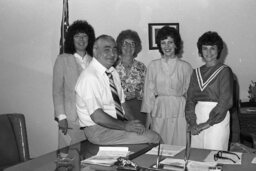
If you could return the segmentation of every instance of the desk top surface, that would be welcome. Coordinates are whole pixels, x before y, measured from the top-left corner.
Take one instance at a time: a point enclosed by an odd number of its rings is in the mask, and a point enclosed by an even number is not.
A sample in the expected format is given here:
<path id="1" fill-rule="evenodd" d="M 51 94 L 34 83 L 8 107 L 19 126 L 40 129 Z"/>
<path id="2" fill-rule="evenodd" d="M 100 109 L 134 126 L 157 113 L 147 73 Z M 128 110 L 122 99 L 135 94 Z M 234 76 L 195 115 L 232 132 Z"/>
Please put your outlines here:
<path id="1" fill-rule="evenodd" d="M 251 114 L 256 115 L 256 107 L 244 107 L 240 108 L 241 115 L 242 114 Z"/>
<path id="2" fill-rule="evenodd" d="M 98 145 L 94 145 L 87 141 L 80 142 L 81 143 L 73 145 L 67 148 L 52 152 L 36 158 L 32 160 L 16 165 L 6 169 L 5 171 L 63 171 L 61 170 L 70 171 L 102 171 L 111 170 L 113 171 L 117 169 L 112 167 L 94 166 L 87 168 L 81 168 L 80 161 L 87 158 L 97 154 L 99 147 Z M 137 145 L 117 145 L 120 146 L 125 146 L 129 147 L 129 151 L 136 153 L 130 156 L 132 160 L 140 166 L 145 167 L 149 167 L 156 163 L 157 156 L 145 154 L 143 154 L 155 145 L 149 144 L 141 144 Z M 256 164 L 251 164 L 252 160 L 256 155 L 252 153 L 244 153 L 242 157 L 242 165 L 224 165 L 223 168 L 224 171 L 256 171 Z M 60 168 L 56 162 L 58 155 L 60 151 L 66 151 L 73 157 L 72 163 L 72 167 L 70 170 L 66 169 Z M 210 150 L 198 149 L 191 149 L 190 158 L 192 160 L 199 161 L 203 161 L 206 157 L 209 154 Z M 182 160 L 184 156 L 184 149 L 174 157 Z"/>

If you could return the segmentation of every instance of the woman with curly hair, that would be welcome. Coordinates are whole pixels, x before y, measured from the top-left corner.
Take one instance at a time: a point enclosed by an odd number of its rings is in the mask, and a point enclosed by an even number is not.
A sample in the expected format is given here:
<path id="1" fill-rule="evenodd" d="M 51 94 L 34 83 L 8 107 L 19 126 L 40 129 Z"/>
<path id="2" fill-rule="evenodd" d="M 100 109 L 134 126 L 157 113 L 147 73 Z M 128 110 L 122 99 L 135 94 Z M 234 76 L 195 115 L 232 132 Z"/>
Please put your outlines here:
<path id="1" fill-rule="evenodd" d="M 231 68 L 219 61 L 223 46 L 223 40 L 216 32 L 208 31 L 199 37 L 197 44 L 199 54 L 202 58 L 205 64 L 193 71 L 189 87 L 185 113 L 186 113 L 186 118 L 192 135 L 191 138 L 191 147 L 217 150 L 228 150 L 228 146 L 230 130 L 229 120 L 230 122 L 230 115 L 228 110 L 232 107 L 233 101 L 233 74 Z"/>
<path id="2" fill-rule="evenodd" d="M 182 41 L 179 32 L 175 28 L 164 26 L 158 31 L 156 39 L 157 46 L 162 58 L 151 61 L 148 67 L 145 82 L 144 90 L 144 94 L 141 112 L 147 113 L 147 122 L 146 127 L 149 127 L 153 130 L 160 134 L 164 143 L 174 145 L 186 145 L 186 126 L 185 113 L 186 93 L 189 85 L 190 77 L 192 72 L 192 68 L 190 64 L 180 59 L 179 56 L 182 46 Z"/>
<path id="3" fill-rule="evenodd" d="M 140 51 L 141 51 L 142 47 L 140 38 L 137 32 L 132 30 L 123 30 L 118 36 L 116 41 L 117 43 L 117 47 L 119 54 L 119 60 L 116 69 L 120 75 L 121 83 L 123 89 L 126 97 L 125 100 L 126 100 L 126 104 L 132 112 L 134 118 L 140 120 L 144 125 L 146 120 L 145 115 L 140 113 L 141 103 L 141 102 L 143 95 L 143 90 L 144 82 L 146 71 L 146 66 L 141 62 L 135 59 Z"/>
<path id="4" fill-rule="evenodd" d="M 76 98 L 74 89 L 78 78 L 82 70 L 86 68 L 90 62 L 92 58 L 92 54 L 93 44 L 95 40 L 95 35 L 93 27 L 86 21 L 82 20 L 78 20 L 73 22 L 68 29 L 64 44 L 64 54 L 59 55 L 56 60 L 53 70 L 53 98 L 55 119 L 58 123 L 59 130 L 59 141 L 58 145 L 60 149 L 61 148 L 78 142 L 85 139 L 84 132 L 80 128 L 78 121 L 78 118 L 76 110 Z"/>

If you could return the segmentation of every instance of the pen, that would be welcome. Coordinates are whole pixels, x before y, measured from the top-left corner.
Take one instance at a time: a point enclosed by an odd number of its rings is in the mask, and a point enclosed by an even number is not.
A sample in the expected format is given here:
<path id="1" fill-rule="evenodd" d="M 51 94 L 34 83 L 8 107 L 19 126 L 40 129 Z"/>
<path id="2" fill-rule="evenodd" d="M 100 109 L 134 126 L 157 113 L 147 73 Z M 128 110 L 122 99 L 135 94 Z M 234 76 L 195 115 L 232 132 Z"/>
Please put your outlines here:
<path id="1" fill-rule="evenodd" d="M 72 130 L 74 128 L 71 127 L 66 128 Z M 59 127 L 60 130 L 62 127 Z"/>
<path id="2" fill-rule="evenodd" d="M 159 164 L 160 156 L 160 142 L 159 140 L 158 151 L 157 158 L 156 167 L 159 168 Z"/>

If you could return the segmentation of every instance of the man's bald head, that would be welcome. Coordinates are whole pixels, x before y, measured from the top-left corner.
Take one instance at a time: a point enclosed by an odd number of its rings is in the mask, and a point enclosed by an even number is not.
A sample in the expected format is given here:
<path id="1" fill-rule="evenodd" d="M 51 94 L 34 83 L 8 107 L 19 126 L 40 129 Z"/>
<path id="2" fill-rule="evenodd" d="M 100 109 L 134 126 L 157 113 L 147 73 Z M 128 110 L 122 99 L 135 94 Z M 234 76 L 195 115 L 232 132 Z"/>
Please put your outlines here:
<path id="1" fill-rule="evenodd" d="M 116 43 L 113 37 L 112 37 L 108 35 L 102 35 L 98 37 L 97 37 L 94 44 L 93 51 L 93 55 L 101 64 L 107 68 L 110 68 L 115 62 L 117 58 L 117 50 Z"/>

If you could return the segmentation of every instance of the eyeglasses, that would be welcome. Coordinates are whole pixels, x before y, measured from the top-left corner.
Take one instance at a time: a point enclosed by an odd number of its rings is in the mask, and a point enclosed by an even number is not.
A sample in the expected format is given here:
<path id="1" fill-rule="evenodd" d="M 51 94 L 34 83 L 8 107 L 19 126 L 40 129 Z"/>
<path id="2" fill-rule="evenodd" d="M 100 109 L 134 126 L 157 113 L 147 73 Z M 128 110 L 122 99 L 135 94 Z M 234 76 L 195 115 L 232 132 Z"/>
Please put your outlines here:
<path id="1" fill-rule="evenodd" d="M 74 34 L 74 39 L 78 40 L 83 39 L 84 40 L 88 38 L 88 35 L 86 34 L 76 34 L 75 36 Z"/>
<path id="2" fill-rule="evenodd" d="M 214 155 L 214 160 L 217 161 L 219 159 L 229 160 L 233 162 L 234 163 L 235 163 L 237 162 L 233 159 L 229 157 L 223 155 L 225 155 L 226 154 L 235 156 L 239 159 L 237 160 L 240 160 L 240 157 L 235 153 L 230 152 L 226 151 L 219 151 L 215 154 Z"/>
<path id="3" fill-rule="evenodd" d="M 124 47 L 128 47 L 129 46 L 133 48 L 135 48 L 136 44 L 136 43 L 132 41 L 133 42 L 124 41 L 122 46 Z"/>

